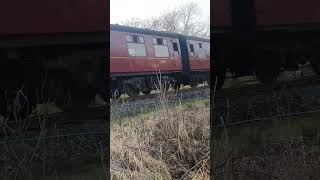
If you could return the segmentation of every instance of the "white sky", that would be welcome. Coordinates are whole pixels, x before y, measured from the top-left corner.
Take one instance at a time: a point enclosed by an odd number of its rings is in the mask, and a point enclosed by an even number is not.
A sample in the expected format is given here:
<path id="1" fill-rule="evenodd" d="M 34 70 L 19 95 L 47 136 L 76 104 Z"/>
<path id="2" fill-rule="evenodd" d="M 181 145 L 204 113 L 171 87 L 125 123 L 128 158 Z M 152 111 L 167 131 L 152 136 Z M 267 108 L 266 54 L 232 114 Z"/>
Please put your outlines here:
<path id="1" fill-rule="evenodd" d="M 115 23 L 121 24 L 124 20 L 132 18 L 142 18 L 142 19 L 160 15 L 163 12 L 167 9 L 173 8 L 185 3 L 191 1 L 199 3 L 201 10 L 201 14 L 203 18 L 202 20 L 209 20 L 210 14 L 210 0 L 110 0 L 110 24 L 117 24 Z"/>

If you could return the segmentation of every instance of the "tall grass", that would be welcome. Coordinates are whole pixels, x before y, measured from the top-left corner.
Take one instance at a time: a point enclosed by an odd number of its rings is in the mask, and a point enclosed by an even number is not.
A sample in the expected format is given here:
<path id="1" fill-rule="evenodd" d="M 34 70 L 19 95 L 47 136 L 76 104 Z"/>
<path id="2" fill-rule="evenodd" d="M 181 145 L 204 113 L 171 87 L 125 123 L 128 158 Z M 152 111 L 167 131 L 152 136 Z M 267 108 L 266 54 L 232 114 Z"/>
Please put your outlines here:
<path id="1" fill-rule="evenodd" d="M 47 112 L 52 109 L 51 104 L 48 99 L 44 97 L 43 92 L 37 98 L 41 100 L 32 113 L 33 117 L 27 116 L 27 113 L 31 107 L 25 95 L 20 90 L 13 98 L 7 97 L 8 105 L 8 111 L 6 117 L 0 117 L 0 125 L 1 129 L 0 134 L 0 179 L 8 180 L 19 179 L 23 180 L 50 179 L 64 179 L 68 180 L 75 179 L 105 179 L 104 172 L 100 172 L 103 170 L 100 154 L 103 153 L 102 145 L 99 146 L 96 141 L 99 139 L 93 135 L 89 136 L 81 135 L 73 137 L 61 136 L 65 134 L 55 123 L 55 126 L 48 126 Z M 86 172 L 80 168 L 87 166 L 87 170 L 92 172 Z M 79 169 L 79 172 L 72 174 L 73 169 Z M 96 167 L 96 164 L 100 165 L 102 167 Z"/>
<path id="2" fill-rule="evenodd" d="M 159 105 L 155 111 L 147 116 L 140 116 L 137 118 L 123 122 L 120 124 L 114 124 L 111 129 L 111 155 L 110 159 L 111 165 L 111 179 L 180 179 L 209 179 L 209 108 L 208 104 L 197 103 L 193 105 L 185 106 L 180 102 L 175 107 L 169 105 L 168 98 L 164 90 L 160 90 L 159 99 Z M 160 89 L 165 87 L 159 85 Z"/>

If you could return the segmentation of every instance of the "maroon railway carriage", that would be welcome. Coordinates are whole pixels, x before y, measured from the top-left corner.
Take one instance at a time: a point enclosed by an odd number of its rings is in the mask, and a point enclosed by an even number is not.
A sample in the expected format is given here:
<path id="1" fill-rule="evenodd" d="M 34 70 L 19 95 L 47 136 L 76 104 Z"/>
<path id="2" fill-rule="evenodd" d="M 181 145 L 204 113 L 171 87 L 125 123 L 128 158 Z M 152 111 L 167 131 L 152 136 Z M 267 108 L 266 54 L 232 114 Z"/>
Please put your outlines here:
<path id="1" fill-rule="evenodd" d="M 294 25 L 297 27 L 300 25 L 315 24 L 319 24 L 320 20 L 320 15 L 319 6 L 320 4 L 318 0 L 307 0 L 303 1 L 297 0 L 243 0 L 239 3 L 243 4 L 243 6 L 236 4 L 235 0 L 214 0 L 213 3 L 213 8 L 212 25 L 215 29 L 228 28 L 232 28 L 232 22 L 233 18 L 232 13 L 238 10 L 234 9 L 240 8 L 244 10 L 245 7 L 252 14 L 253 12 L 255 17 L 257 26 L 266 29 L 268 25 L 274 28 L 283 28 L 286 26 Z"/>
<path id="2" fill-rule="evenodd" d="M 1 2 L 0 13 L 0 115 L 8 115 L 9 107 L 13 108 L 13 98 L 27 95 L 27 101 L 21 97 L 21 102 L 28 104 L 29 108 L 33 106 L 40 101 L 54 101 L 60 108 L 75 107 L 74 105 L 86 105 L 95 94 L 105 90 L 107 85 L 107 63 L 106 59 L 107 53 L 107 7 L 107 1 L 103 0 L 78 0 L 74 1 L 56 0 L 52 1 L 32 0 L 25 1 L 11 0 Z"/>
<path id="3" fill-rule="evenodd" d="M 261 82 L 269 82 L 274 81 L 281 69 L 297 69 L 299 65 L 305 64 L 309 60 L 317 72 L 320 72 L 320 10 L 320 1 L 316 0 L 243 0 L 214 0 L 212 12 L 213 14 L 211 23 L 214 42 L 215 65 L 219 71 L 217 75 L 223 78 L 226 67 L 239 76 L 255 73 Z"/>
<path id="4" fill-rule="evenodd" d="M 43 34 L 64 33 L 69 32 L 73 33 L 78 32 L 97 32 L 106 30 L 107 14 L 106 16 L 107 8 L 107 2 L 100 0 L 83 0 L 71 1 L 57 0 L 53 1 L 33 0 L 24 1 L 16 0 L 8 0 L 2 2 L 0 8 L 1 12 L 0 21 L 1 28 L 0 29 L 0 35 L 4 35 L 6 36 L 10 34 L 15 35 L 19 34 L 23 35 L 38 34 Z"/>
<path id="5" fill-rule="evenodd" d="M 179 48 L 179 42 L 177 38 L 154 36 L 141 34 L 121 32 L 117 31 L 111 31 L 111 53 L 110 60 L 111 72 L 113 76 L 118 76 L 123 74 L 121 73 L 129 74 L 154 73 L 158 71 L 165 73 L 182 72 L 181 56 L 178 49 L 173 48 Z M 157 38 L 160 42 L 157 42 Z M 156 50 L 153 48 L 159 48 Z"/>
<path id="6" fill-rule="evenodd" d="M 180 88 L 180 84 L 189 84 L 194 86 L 201 82 L 208 80 L 209 75 L 210 61 L 209 40 L 192 37 L 187 37 L 177 34 L 149 30 L 117 25 L 111 25 L 110 48 L 110 66 L 112 81 L 112 90 L 118 97 L 121 93 L 125 93 L 131 96 L 136 96 L 140 91 L 145 94 L 149 94 L 152 90 L 156 88 L 155 84 L 158 84 L 159 73 L 161 78 L 165 82 L 167 88 L 171 85 L 176 89 Z"/>
<path id="7" fill-rule="evenodd" d="M 187 42 L 188 50 L 189 61 L 190 71 L 190 76 L 191 76 L 189 84 L 193 87 L 197 85 L 200 82 L 205 80 L 209 82 L 210 78 L 209 79 L 210 73 L 209 75 L 210 69 L 210 60 L 211 62 L 210 55 L 210 44 L 209 40 L 197 39 L 195 39 L 187 37 L 186 42 Z"/>

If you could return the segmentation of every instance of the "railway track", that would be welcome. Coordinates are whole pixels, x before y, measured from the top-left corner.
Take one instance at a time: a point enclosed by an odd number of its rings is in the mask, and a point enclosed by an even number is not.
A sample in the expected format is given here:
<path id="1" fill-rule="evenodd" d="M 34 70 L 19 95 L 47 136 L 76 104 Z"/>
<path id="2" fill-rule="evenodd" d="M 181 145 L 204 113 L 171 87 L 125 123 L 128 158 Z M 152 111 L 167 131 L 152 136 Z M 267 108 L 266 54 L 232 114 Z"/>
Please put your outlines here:
<path id="1" fill-rule="evenodd" d="M 254 77 L 248 77 L 244 80 L 240 80 L 236 82 L 232 80 L 227 80 L 226 84 L 231 81 L 235 85 L 228 85 L 220 90 L 216 91 L 215 96 L 216 98 L 241 95 L 245 94 L 250 95 L 273 91 L 279 91 L 286 88 L 302 86 L 310 86 L 320 84 L 320 78 L 315 75 L 311 69 L 311 67 L 304 67 L 301 72 L 287 72 L 281 73 L 278 79 L 278 82 L 271 86 L 267 86 L 256 81 Z M 109 116 L 105 105 L 98 105 L 100 106 L 89 107 L 87 110 L 79 112 L 60 112 L 49 114 L 31 116 L 22 121 L 9 121 L 5 123 L 5 126 L 12 127 L 17 125 L 20 126 L 27 126 L 31 129 L 41 128 L 42 125 L 59 127 L 68 126 L 75 124 L 88 123 L 88 122 L 95 123 L 105 124 L 107 116 Z M 137 107 L 144 103 L 146 107 L 152 105 L 159 94 L 155 93 L 154 94 L 142 95 L 132 98 L 131 97 L 118 99 L 111 102 L 111 106 L 117 104 L 130 103 L 134 103 Z M 191 95 L 177 99 L 181 100 L 195 97 L 192 93 L 199 91 L 205 91 L 209 89 L 208 85 L 195 88 L 186 88 L 179 91 L 168 91 L 166 95 L 169 99 L 171 95 L 173 97 L 178 95 L 191 93 Z M 136 103 L 138 101 L 145 101 L 142 104 Z M 132 109 L 129 104 L 126 108 Z M 302 72 L 304 76 L 300 76 Z M 208 97 L 208 93 L 204 96 Z"/>
<path id="2" fill-rule="evenodd" d="M 41 129 L 41 127 L 60 127 L 71 126 L 76 124 L 95 123 L 105 125 L 106 123 L 107 116 L 109 116 L 109 111 L 108 113 L 106 105 L 95 105 L 97 106 L 92 106 L 87 109 L 83 111 L 75 112 L 60 112 L 48 113 L 32 115 L 22 120 L 11 120 L 2 123 L 2 126 L 13 129 L 12 127 L 17 127 L 26 128 L 32 130 L 37 129 Z M 126 98 L 117 100 L 111 103 L 123 103 L 123 102 L 127 103 L 145 100 L 155 99 L 159 94 L 151 94 L 144 96 L 140 96 L 133 98 Z M 203 87 L 198 87 L 194 89 L 184 89 L 178 92 L 180 93 L 186 93 L 199 90 L 208 89 L 208 86 L 201 86 Z M 174 96 L 175 91 L 168 91 L 166 96 Z"/>
<path id="3" fill-rule="evenodd" d="M 214 127 L 222 127 L 239 126 L 243 124 L 269 120 L 309 114 L 320 112 L 320 78 L 314 74 L 310 68 L 306 68 L 302 76 L 300 75 L 296 76 L 295 72 L 286 72 L 281 74 L 277 83 L 270 87 L 257 83 L 253 83 L 245 87 L 240 87 L 225 89 L 225 91 L 216 91 L 215 101 L 214 114 L 215 123 Z M 223 121 L 220 122 L 221 118 Z"/>
<path id="4" fill-rule="evenodd" d="M 127 102 L 140 100 L 149 99 L 155 98 L 159 96 L 159 94 L 160 93 L 156 92 L 152 94 L 142 95 L 141 95 L 134 97 L 126 97 L 113 100 L 113 102 L 118 103 L 120 102 L 121 103 L 125 101 Z M 209 88 L 209 86 L 204 84 L 197 87 L 193 88 L 184 87 L 179 90 L 180 91 L 170 90 L 166 92 L 166 96 L 170 96 L 174 95 L 178 93 L 186 93 L 194 91 L 201 90 Z"/>
<path id="5" fill-rule="evenodd" d="M 297 87 L 304 86 L 311 86 L 315 85 L 320 84 L 320 78 L 316 76 L 308 76 L 310 77 L 306 77 L 299 79 L 283 81 L 276 82 L 275 84 L 268 86 L 261 84 L 256 84 L 239 87 L 224 89 L 222 89 L 216 92 L 216 97 L 237 96 L 237 95 L 248 94 L 252 94 L 252 93 L 256 94 L 268 92 L 273 91 L 280 91 L 284 89 Z"/>
<path id="6" fill-rule="evenodd" d="M 230 80 L 226 82 L 232 84 L 219 90 L 217 90 L 215 96 L 218 97 L 236 96 L 246 94 L 256 94 L 274 91 L 280 91 L 285 89 L 290 88 L 305 86 L 311 86 L 315 85 L 320 84 L 320 77 L 315 74 L 310 66 L 306 66 L 299 71 L 287 71 L 280 73 L 279 77 L 277 78 L 277 82 L 267 85 L 260 83 L 256 80 L 254 76 L 249 76 L 245 77 L 241 80 L 236 81 L 228 79 Z"/>

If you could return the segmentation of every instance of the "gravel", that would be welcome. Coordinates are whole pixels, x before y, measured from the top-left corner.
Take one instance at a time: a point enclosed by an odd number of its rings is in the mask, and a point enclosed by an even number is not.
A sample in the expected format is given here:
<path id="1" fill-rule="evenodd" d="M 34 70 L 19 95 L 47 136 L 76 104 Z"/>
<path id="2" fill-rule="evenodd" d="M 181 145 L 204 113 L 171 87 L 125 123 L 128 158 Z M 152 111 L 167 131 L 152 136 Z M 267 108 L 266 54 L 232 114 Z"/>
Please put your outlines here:
<path id="1" fill-rule="evenodd" d="M 255 119 L 264 118 L 282 114 L 298 113 L 300 112 L 320 110 L 320 87 L 318 84 L 317 86 L 301 87 L 289 88 L 282 91 L 271 92 L 267 92 L 262 94 L 244 94 L 235 96 L 223 97 L 219 97 L 215 99 L 214 119 L 217 120 L 213 122 L 217 125 L 222 123 L 218 119 L 222 118 L 227 122 L 232 123 Z"/>
<path id="2" fill-rule="evenodd" d="M 113 101 L 111 104 L 110 109 L 111 119 L 115 119 L 132 115 L 139 113 L 148 111 L 149 110 L 159 106 L 160 103 L 159 96 L 158 96 L 154 98 L 144 99 L 138 99 L 135 101 L 125 101 L 119 102 Z M 210 93 L 209 86 L 208 88 L 200 89 L 196 89 L 192 91 L 182 92 L 178 92 L 174 94 L 170 94 L 167 98 L 168 98 L 168 102 L 171 103 L 193 99 L 208 98 L 210 97 Z"/>

